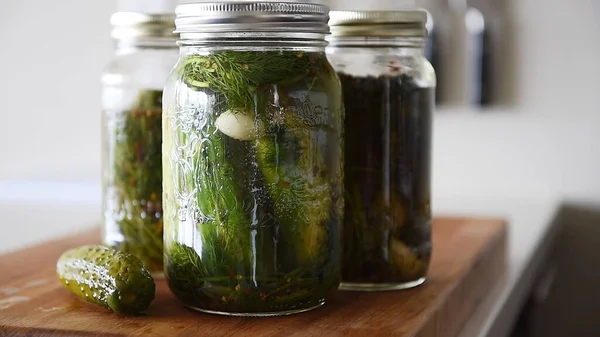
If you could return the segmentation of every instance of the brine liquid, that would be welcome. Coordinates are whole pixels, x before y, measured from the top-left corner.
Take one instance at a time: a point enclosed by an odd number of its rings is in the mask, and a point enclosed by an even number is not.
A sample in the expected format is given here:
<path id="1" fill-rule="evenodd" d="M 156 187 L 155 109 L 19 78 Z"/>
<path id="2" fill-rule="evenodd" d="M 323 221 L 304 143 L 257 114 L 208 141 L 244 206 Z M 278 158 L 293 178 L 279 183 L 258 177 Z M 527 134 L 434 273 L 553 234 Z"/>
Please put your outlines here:
<path id="1" fill-rule="evenodd" d="M 431 220 L 430 201 L 432 121 L 435 93 L 434 88 L 420 88 L 409 76 L 385 77 L 356 77 L 340 74 L 346 111 L 345 128 L 345 217 L 343 233 L 343 283 L 375 284 L 379 283 L 392 284 L 410 283 L 424 278 L 429 264 L 431 248 Z"/>

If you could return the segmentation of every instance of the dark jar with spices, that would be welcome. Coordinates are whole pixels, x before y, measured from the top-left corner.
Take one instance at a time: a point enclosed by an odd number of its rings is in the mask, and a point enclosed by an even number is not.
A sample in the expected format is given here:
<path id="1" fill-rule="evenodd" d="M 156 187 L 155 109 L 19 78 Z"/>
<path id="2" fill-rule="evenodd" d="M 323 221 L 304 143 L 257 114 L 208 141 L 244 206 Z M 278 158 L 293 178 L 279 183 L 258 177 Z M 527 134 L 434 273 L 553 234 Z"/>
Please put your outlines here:
<path id="1" fill-rule="evenodd" d="M 331 13 L 330 25 L 332 32 L 327 53 L 341 80 L 345 107 L 345 152 L 344 156 L 345 218 L 343 225 L 342 283 L 340 289 L 368 291 L 402 289 L 417 286 L 425 281 L 431 254 L 431 159 L 432 121 L 435 93 L 435 75 L 432 66 L 424 57 L 424 48 L 426 13 L 422 11 L 340 11 Z"/>
<path id="2" fill-rule="evenodd" d="M 116 53 L 102 74 L 102 89 L 103 127 L 102 137 L 103 171 L 103 240 L 104 244 L 135 255 L 139 258 L 155 277 L 162 277 L 163 270 L 162 168 L 161 150 L 162 134 L 162 88 L 178 56 L 174 21 L 174 14 L 149 14 L 133 12 L 119 12 L 110 17 L 113 27 L 112 36 L 116 41 Z"/>
<path id="3" fill-rule="evenodd" d="M 314 4 L 266 2 L 188 3 L 177 7 L 176 31 L 180 33 L 180 58 L 168 80 L 164 93 L 163 146 L 163 180 L 165 220 L 165 269 L 170 289 L 187 307 L 209 313 L 243 316 L 270 316 L 297 313 L 322 305 L 327 297 L 338 288 L 340 277 L 340 229 L 343 212 L 342 94 L 339 80 L 325 53 L 325 35 L 329 33 L 327 6 Z"/>

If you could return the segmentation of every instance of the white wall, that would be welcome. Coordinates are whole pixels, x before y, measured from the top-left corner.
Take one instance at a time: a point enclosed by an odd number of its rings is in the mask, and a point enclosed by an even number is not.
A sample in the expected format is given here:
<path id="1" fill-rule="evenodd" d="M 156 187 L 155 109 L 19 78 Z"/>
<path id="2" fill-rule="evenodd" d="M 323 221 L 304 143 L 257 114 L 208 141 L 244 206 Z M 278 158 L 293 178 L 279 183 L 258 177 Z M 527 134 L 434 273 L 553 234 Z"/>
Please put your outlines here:
<path id="1" fill-rule="evenodd" d="M 516 46 L 520 61 L 518 83 L 520 94 L 520 107 L 513 113 L 493 113 L 486 115 L 463 114 L 458 116 L 442 113 L 436 121 L 435 187 L 437 192 L 443 194 L 474 193 L 478 194 L 497 193 L 512 195 L 557 195 L 563 197 L 600 201 L 600 87 L 600 22 L 596 19 L 600 13 L 600 2 L 592 0 L 563 1 L 559 0 L 514 0 L 513 19 L 519 34 Z"/>
<path id="2" fill-rule="evenodd" d="M 435 129 L 434 192 L 437 197 L 450 197 L 456 195 L 554 195 L 600 201 L 600 91 L 600 2 L 596 0 L 512 0 L 510 4 L 513 22 L 518 34 L 515 44 L 519 62 L 518 90 L 520 94 L 519 106 L 509 111 L 491 111 L 483 113 L 443 109 L 438 116 Z M 98 197 L 100 154 L 100 132 L 99 79 L 102 68 L 112 54 L 108 22 L 110 14 L 116 9 L 115 1 L 97 0 L 21 0 L 0 2 L 0 133 L 0 197 L 9 197 L 16 192 L 1 181 L 58 181 L 90 184 L 87 190 L 71 190 L 55 189 L 49 199 L 68 193 L 91 193 Z M 41 191 L 35 187 L 30 192 L 36 196 Z M 340 0 L 334 0 L 334 7 L 338 7 Z"/>
<path id="3" fill-rule="evenodd" d="M 0 101 L 2 105 L 0 112 L 0 154 L 3 159 L 0 168 L 0 179 L 73 180 L 97 182 L 99 177 L 100 99 L 100 75 L 102 67 L 111 54 L 111 42 L 109 38 L 109 16 L 116 7 L 114 1 L 96 0 L 81 1 L 75 0 L 46 1 L 42 0 L 29 0 L 9 1 L 0 2 Z"/>

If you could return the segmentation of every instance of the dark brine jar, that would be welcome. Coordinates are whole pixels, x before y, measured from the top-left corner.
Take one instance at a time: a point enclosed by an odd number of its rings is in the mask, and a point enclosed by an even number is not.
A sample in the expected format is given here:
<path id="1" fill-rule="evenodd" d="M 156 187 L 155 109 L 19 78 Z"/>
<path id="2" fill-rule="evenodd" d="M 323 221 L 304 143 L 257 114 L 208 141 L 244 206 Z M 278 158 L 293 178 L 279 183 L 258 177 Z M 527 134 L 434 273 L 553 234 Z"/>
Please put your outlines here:
<path id="1" fill-rule="evenodd" d="M 211 313 L 244 316 L 284 315 L 308 310 L 323 304 L 328 295 L 337 289 L 340 281 L 340 229 L 343 212 L 342 94 L 339 81 L 325 54 L 325 35 L 329 32 L 327 7 L 315 4 L 246 1 L 236 2 L 184 4 L 177 7 L 176 30 L 180 35 L 180 59 L 169 78 L 164 92 L 163 147 L 163 195 L 165 214 L 165 271 L 171 291 L 189 308 Z"/>
<path id="2" fill-rule="evenodd" d="M 343 227 L 342 281 L 341 290 L 390 290 L 414 287 L 424 282 L 431 256 L 431 162 L 432 118 L 434 108 L 435 76 L 433 68 L 424 56 L 424 46 L 426 13 L 421 11 L 340 11 L 330 13 L 331 34 L 328 55 L 341 80 L 345 107 L 345 152 L 344 156 L 345 216 Z"/>
<path id="3" fill-rule="evenodd" d="M 178 55 L 174 25 L 174 14 L 150 14 L 134 12 L 118 12 L 111 17 L 112 35 L 116 42 L 116 53 L 102 74 L 102 89 L 103 127 L 102 138 L 103 168 L 103 243 L 137 256 L 155 276 L 161 276 L 163 269 L 163 243 L 161 142 L 162 138 L 162 89 Z"/>

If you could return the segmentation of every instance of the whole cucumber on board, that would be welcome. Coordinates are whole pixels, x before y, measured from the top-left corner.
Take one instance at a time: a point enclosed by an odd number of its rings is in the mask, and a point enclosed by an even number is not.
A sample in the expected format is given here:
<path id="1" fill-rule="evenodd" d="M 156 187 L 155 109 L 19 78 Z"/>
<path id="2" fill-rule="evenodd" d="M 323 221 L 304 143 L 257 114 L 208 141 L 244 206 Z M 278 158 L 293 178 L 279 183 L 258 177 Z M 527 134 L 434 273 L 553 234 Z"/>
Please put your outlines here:
<path id="1" fill-rule="evenodd" d="M 88 245 L 72 249 L 63 253 L 57 261 L 57 274 L 62 284 L 74 294 L 87 301 L 104 306 L 115 312 L 125 314 L 135 314 L 147 309 L 155 296 L 155 283 L 150 273 L 138 258 L 130 254 L 118 251 L 104 246 L 94 245 Z"/>

